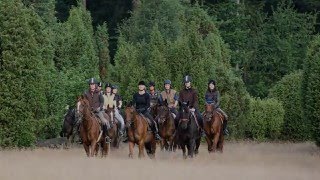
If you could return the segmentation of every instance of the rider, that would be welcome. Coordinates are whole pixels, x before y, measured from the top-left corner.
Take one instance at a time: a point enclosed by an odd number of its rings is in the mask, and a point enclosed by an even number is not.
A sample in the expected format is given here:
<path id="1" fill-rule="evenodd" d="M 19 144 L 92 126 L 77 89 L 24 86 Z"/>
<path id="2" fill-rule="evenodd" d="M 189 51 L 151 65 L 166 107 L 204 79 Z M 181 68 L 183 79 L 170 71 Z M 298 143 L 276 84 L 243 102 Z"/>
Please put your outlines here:
<path id="1" fill-rule="evenodd" d="M 157 104 L 160 98 L 160 92 L 155 89 L 155 82 L 151 81 L 149 83 L 149 89 L 148 93 L 150 96 L 150 105 L 152 111 L 153 109 Z M 151 112 L 153 113 L 155 112 Z M 155 114 L 151 114 L 153 115 Z"/>
<path id="2" fill-rule="evenodd" d="M 97 85 L 97 90 L 103 94 L 102 87 L 102 82 L 98 82 Z"/>
<path id="3" fill-rule="evenodd" d="M 90 78 L 88 84 L 89 82 L 89 90 L 84 93 L 84 96 L 88 99 L 91 109 L 100 119 L 101 120 L 104 134 L 106 137 L 106 142 L 110 142 L 110 138 L 108 136 L 106 132 L 111 128 L 109 123 L 107 119 L 104 116 L 105 114 L 103 110 L 104 100 L 102 93 L 97 90 L 97 83 L 95 79 L 94 78 Z"/>
<path id="4" fill-rule="evenodd" d="M 225 117 L 225 121 L 223 123 L 223 131 L 225 135 L 229 135 L 229 133 L 227 129 L 228 116 L 227 115 L 220 107 L 220 94 L 216 87 L 216 83 L 215 80 L 209 80 L 208 85 L 208 89 L 205 95 L 205 99 L 206 103 L 211 104 L 213 104 L 216 110 L 218 111 Z"/>
<path id="5" fill-rule="evenodd" d="M 112 88 L 112 93 L 114 96 L 115 115 L 115 117 L 120 123 L 120 136 L 122 137 L 124 133 L 125 128 L 124 121 L 123 117 L 121 116 L 120 111 L 122 104 L 122 100 L 121 96 L 117 93 L 118 87 L 119 86 L 113 85 Z"/>
<path id="6" fill-rule="evenodd" d="M 161 102 L 167 100 L 168 106 L 170 109 L 170 111 L 176 115 L 178 114 L 177 110 L 176 110 L 178 103 L 178 97 L 179 99 L 177 92 L 173 89 L 172 89 L 171 85 L 171 81 L 169 80 L 165 80 L 164 83 L 165 90 L 161 92 L 160 97 Z"/>
<path id="7" fill-rule="evenodd" d="M 137 112 L 142 114 L 150 120 L 149 123 L 150 123 L 155 136 L 156 140 L 161 140 L 161 138 L 158 133 L 157 123 L 155 122 L 153 117 L 150 114 L 150 96 L 147 92 L 146 94 L 146 88 L 145 83 L 144 81 L 140 81 L 138 85 L 139 91 L 133 95 L 133 104 L 135 107 Z"/>
<path id="8" fill-rule="evenodd" d="M 189 102 L 189 104 L 190 110 L 196 113 L 197 120 L 200 127 L 201 128 L 203 128 L 203 123 L 202 116 L 198 108 L 198 95 L 197 91 L 193 88 L 191 86 L 191 76 L 187 75 L 188 76 L 185 76 L 183 80 L 184 84 L 184 89 L 181 90 L 179 94 L 179 100 L 181 103 L 185 103 Z M 178 114 L 179 117 L 176 118 L 176 126 L 178 123 L 180 115 Z"/>

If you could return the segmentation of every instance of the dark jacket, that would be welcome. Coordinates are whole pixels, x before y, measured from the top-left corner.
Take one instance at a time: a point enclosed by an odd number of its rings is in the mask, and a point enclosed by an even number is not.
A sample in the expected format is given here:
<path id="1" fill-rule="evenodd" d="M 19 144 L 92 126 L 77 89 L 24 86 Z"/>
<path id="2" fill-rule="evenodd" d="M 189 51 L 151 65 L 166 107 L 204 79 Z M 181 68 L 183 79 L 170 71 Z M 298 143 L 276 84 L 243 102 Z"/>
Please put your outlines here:
<path id="1" fill-rule="evenodd" d="M 189 100 L 189 106 L 194 108 L 198 109 L 198 94 L 196 90 L 192 88 L 188 89 L 184 89 L 180 91 L 179 96 L 179 101 L 182 103 L 187 103 Z"/>
<path id="2" fill-rule="evenodd" d="M 207 91 L 205 95 L 205 99 L 206 103 L 210 104 L 214 104 L 215 108 L 219 108 L 220 106 L 220 96 L 219 91 L 215 90 L 214 91 L 208 90 Z"/>
<path id="3" fill-rule="evenodd" d="M 156 90 L 155 90 L 153 95 L 149 90 L 148 94 L 150 95 L 150 105 L 151 107 L 155 106 L 158 102 L 160 98 L 160 92 Z"/>
<path id="4" fill-rule="evenodd" d="M 121 100 L 122 102 L 122 98 L 119 94 L 115 94 L 114 100 L 116 101 L 116 106 L 119 107 L 120 103 Z"/>
<path id="5" fill-rule="evenodd" d="M 135 107 L 137 111 L 137 112 L 142 113 L 146 113 L 150 107 L 150 95 L 147 93 L 145 93 L 141 95 L 139 93 L 135 93 L 133 96 L 133 104 Z"/>
<path id="6" fill-rule="evenodd" d="M 96 90 L 91 94 L 89 89 L 89 91 L 84 92 L 84 96 L 88 99 L 90 107 L 91 107 L 91 110 L 97 112 L 97 111 L 101 111 L 103 109 L 104 99 L 101 92 L 100 92 Z"/>

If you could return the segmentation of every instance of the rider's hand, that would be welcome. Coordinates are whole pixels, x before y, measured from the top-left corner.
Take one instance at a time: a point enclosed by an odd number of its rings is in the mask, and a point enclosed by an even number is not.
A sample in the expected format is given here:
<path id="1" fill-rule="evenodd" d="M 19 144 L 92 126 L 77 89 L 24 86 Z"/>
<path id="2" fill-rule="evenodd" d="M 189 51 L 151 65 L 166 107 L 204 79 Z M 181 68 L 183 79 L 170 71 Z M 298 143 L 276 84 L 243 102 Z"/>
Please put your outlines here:
<path id="1" fill-rule="evenodd" d="M 195 112 L 195 108 L 191 108 L 190 110 L 191 112 Z"/>

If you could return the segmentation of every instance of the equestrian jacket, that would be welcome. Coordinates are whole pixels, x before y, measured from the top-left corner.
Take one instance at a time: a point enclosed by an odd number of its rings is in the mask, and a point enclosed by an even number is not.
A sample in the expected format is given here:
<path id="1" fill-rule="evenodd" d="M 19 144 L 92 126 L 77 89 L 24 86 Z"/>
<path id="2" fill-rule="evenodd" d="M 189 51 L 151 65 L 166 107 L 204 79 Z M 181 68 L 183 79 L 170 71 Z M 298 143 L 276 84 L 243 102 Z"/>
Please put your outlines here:
<path id="1" fill-rule="evenodd" d="M 206 103 L 210 104 L 214 104 L 215 109 L 216 108 L 220 108 L 220 96 L 219 91 L 216 91 L 208 90 L 205 95 L 205 99 Z"/>
<path id="2" fill-rule="evenodd" d="M 102 110 L 103 109 L 104 99 L 102 93 L 96 90 L 92 93 L 89 91 L 91 90 L 84 92 L 84 96 L 88 99 L 89 103 L 90 106 L 92 111 L 97 112 Z"/>
<path id="3" fill-rule="evenodd" d="M 169 107 L 172 107 L 179 98 L 177 92 L 175 90 L 171 89 L 168 91 L 162 91 L 161 94 L 161 98 L 160 96 L 161 101 L 163 101 L 167 100 Z"/>
<path id="4" fill-rule="evenodd" d="M 142 95 L 138 93 L 135 93 L 133 96 L 133 104 L 135 107 L 137 111 L 137 112 L 145 114 L 143 113 L 147 112 L 150 107 L 150 95 L 147 93 L 142 94 Z"/>
<path id="5" fill-rule="evenodd" d="M 198 107 L 198 94 L 195 89 L 191 88 L 188 89 L 184 88 L 184 89 L 180 91 L 179 96 L 179 100 L 181 103 L 185 103 L 189 102 L 189 106 L 197 109 Z"/>

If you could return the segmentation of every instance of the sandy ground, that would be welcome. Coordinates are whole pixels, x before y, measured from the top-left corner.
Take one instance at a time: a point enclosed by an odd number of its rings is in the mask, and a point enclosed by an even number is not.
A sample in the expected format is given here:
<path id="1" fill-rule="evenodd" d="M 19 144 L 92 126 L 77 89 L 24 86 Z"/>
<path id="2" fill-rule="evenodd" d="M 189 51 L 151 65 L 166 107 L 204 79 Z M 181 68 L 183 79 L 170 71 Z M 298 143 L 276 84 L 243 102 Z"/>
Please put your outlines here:
<path id="1" fill-rule="evenodd" d="M 238 143 L 231 142 L 227 142 L 223 154 L 208 154 L 205 144 L 201 144 L 200 153 L 196 158 L 184 160 L 180 150 L 174 153 L 157 151 L 156 160 L 151 160 L 147 158 L 141 159 L 137 159 L 137 147 L 134 159 L 128 159 L 128 149 L 127 144 L 123 144 L 119 150 L 112 151 L 107 158 L 103 159 L 98 157 L 94 158 L 86 158 L 83 148 L 73 148 L 68 150 L 62 149 L 50 149 L 44 148 L 32 150 L 10 150 L 0 151 L 0 180 L 14 179 L 25 180 L 41 180 L 66 179 L 70 180 L 99 179 L 126 179 L 135 180 L 154 179 L 165 180 L 169 179 L 182 180 L 188 179 L 209 180 L 218 179 L 231 180 L 246 180 L 250 179 L 261 180 L 320 180 L 320 150 L 311 143 L 293 144 L 259 143 L 245 142 Z"/>

